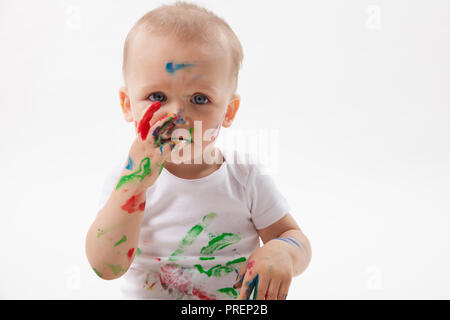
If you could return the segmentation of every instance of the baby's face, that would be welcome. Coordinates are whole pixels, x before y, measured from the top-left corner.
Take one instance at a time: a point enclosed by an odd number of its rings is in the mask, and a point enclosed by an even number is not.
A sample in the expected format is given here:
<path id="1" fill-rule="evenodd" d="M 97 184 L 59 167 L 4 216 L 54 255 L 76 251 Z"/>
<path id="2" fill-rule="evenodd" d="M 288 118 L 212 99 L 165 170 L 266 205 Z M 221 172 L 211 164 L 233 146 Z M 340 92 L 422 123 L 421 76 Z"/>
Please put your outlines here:
<path id="1" fill-rule="evenodd" d="M 194 132 L 192 136 L 193 142 L 199 143 L 198 137 L 202 137 L 202 150 L 215 141 L 221 127 L 229 127 L 239 106 L 239 95 L 234 93 L 235 84 L 230 71 L 231 57 L 228 49 L 221 49 L 217 46 L 209 46 L 194 44 L 184 44 L 169 37 L 165 37 L 145 34 L 141 32 L 136 35 L 129 48 L 126 76 L 127 86 L 120 89 L 124 114 L 127 121 L 133 121 L 138 124 L 143 115 L 150 105 L 157 101 L 161 101 L 161 107 L 153 116 L 152 122 L 169 113 L 177 113 L 183 120 L 177 122 L 176 128 L 192 132 L 194 121 L 201 121 L 201 134 Z M 198 132 L 200 128 L 196 122 L 195 128 Z M 193 160 L 193 143 L 191 152 Z"/>

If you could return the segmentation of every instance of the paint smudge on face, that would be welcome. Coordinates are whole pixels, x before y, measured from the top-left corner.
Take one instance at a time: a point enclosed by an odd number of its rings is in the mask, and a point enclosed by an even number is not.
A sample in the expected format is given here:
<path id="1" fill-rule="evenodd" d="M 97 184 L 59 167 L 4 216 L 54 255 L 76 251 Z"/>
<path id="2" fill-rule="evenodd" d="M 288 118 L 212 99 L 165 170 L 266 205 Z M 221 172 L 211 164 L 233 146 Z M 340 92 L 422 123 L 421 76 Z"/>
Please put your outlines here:
<path id="1" fill-rule="evenodd" d="M 180 111 L 178 111 L 177 115 L 176 113 L 177 117 L 176 124 L 185 124 L 186 122 L 182 116 L 183 110 L 182 108 Z"/>
<path id="2" fill-rule="evenodd" d="M 178 124 L 184 124 L 187 122 L 182 118 L 177 118 L 179 119 L 175 122 Z"/>
<path id="3" fill-rule="evenodd" d="M 159 110 L 161 106 L 161 102 L 157 101 L 158 102 L 155 102 L 147 109 L 142 118 L 137 129 L 138 134 L 140 134 L 142 140 L 145 140 L 147 136 L 150 129 L 150 121 L 152 118 L 155 112 Z"/>
<path id="4" fill-rule="evenodd" d="M 136 252 L 136 256 L 137 256 L 141 255 L 141 251 L 140 248 L 137 248 Z"/>
<path id="5" fill-rule="evenodd" d="M 171 74 L 173 75 L 175 72 L 176 71 L 181 69 L 196 66 L 193 64 L 182 63 L 180 64 L 175 64 L 172 62 L 168 62 L 166 65 L 166 71 Z"/>
<path id="6" fill-rule="evenodd" d="M 192 227 L 181 241 L 181 242 L 176 250 L 172 253 L 170 259 L 169 257 L 169 261 L 173 261 L 173 257 L 177 256 L 184 252 L 184 249 L 189 246 L 193 244 L 196 239 L 200 234 L 211 222 L 216 216 L 216 215 L 217 214 L 212 212 L 202 218 L 202 222 Z"/>
<path id="7" fill-rule="evenodd" d="M 190 132 L 190 137 L 189 142 L 192 143 L 193 137 L 192 139 L 194 130 L 193 126 L 191 129 L 190 127 L 189 134 Z"/>
<path id="8" fill-rule="evenodd" d="M 132 156 L 129 156 L 128 163 L 126 167 L 127 170 L 132 170 L 134 165 L 133 161 L 131 157 Z"/>
<path id="9" fill-rule="evenodd" d="M 225 294 L 230 297 L 236 299 L 238 294 L 237 293 L 235 289 L 231 287 L 226 287 L 216 290 L 218 291 Z"/>
<path id="10" fill-rule="evenodd" d="M 142 198 L 142 193 L 139 193 L 141 194 L 134 195 L 129 198 L 121 207 L 122 209 L 130 214 L 131 214 L 137 211 L 144 211 L 145 207 L 146 201 L 142 201 L 141 196 Z"/>
<path id="11" fill-rule="evenodd" d="M 127 241 L 127 239 L 126 235 L 123 235 L 121 239 L 116 243 L 114 244 L 114 248 L 115 247 Z"/>
<path id="12" fill-rule="evenodd" d="M 151 158 L 145 157 L 146 158 L 142 159 L 138 170 L 131 174 L 122 176 L 119 180 L 118 185 L 117 183 L 116 190 L 117 190 L 124 184 L 133 182 L 137 180 L 141 181 L 147 176 L 151 174 L 150 159 Z"/>
<path id="13" fill-rule="evenodd" d="M 228 246 L 236 243 L 240 241 L 241 239 L 239 235 L 230 233 L 224 233 L 214 238 L 210 241 L 209 241 L 208 245 L 202 248 L 201 250 L 201 254 L 209 255 Z"/>

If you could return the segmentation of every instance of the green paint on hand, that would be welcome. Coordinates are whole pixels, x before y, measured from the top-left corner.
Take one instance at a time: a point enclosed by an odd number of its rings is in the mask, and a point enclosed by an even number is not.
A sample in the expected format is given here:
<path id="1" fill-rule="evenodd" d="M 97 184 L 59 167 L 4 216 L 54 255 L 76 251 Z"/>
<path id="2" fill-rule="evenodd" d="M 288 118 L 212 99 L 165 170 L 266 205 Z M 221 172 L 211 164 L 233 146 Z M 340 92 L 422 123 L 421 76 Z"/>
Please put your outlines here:
<path id="1" fill-rule="evenodd" d="M 140 248 L 137 248 L 135 255 L 137 256 L 141 255 L 141 252 Z"/>
<path id="2" fill-rule="evenodd" d="M 208 245 L 202 248 L 201 250 L 201 254 L 205 254 L 206 255 L 211 254 L 228 246 L 236 243 L 240 241 L 241 240 L 240 236 L 235 234 L 229 233 L 223 233 L 223 234 L 214 238 L 210 241 L 209 241 Z"/>
<path id="3" fill-rule="evenodd" d="M 142 159 L 140 165 L 139 164 L 139 169 L 131 174 L 122 176 L 119 180 L 118 185 L 117 183 L 116 190 L 117 190 L 124 184 L 132 182 L 136 180 L 142 181 L 145 177 L 151 174 L 151 166 L 150 168 L 151 163 L 150 158 L 146 157 L 147 158 Z"/>
<path id="4" fill-rule="evenodd" d="M 211 222 L 216 216 L 216 213 L 211 212 L 203 217 L 202 218 L 202 222 L 192 227 L 184 237 L 176 250 L 172 253 L 170 259 L 169 257 L 169 261 L 174 261 L 174 257 L 179 255 L 184 252 L 185 248 L 193 244 L 196 239 L 201 233 Z"/>
<path id="5" fill-rule="evenodd" d="M 234 298 L 235 299 L 236 299 L 238 295 L 235 289 L 231 287 L 226 287 L 224 288 L 218 289 L 217 291 L 224 293 L 230 297 Z"/>
<path id="6" fill-rule="evenodd" d="M 216 258 L 214 257 L 200 257 L 199 260 L 213 260 Z"/>
<path id="7" fill-rule="evenodd" d="M 123 237 L 113 246 L 115 247 L 127 241 L 127 239 L 126 235 L 121 236 Z"/>
<path id="8" fill-rule="evenodd" d="M 194 129 L 193 126 L 192 129 L 191 127 L 189 131 L 190 133 L 190 139 L 188 140 L 191 144 L 193 139 L 192 138 L 192 137 Z"/>

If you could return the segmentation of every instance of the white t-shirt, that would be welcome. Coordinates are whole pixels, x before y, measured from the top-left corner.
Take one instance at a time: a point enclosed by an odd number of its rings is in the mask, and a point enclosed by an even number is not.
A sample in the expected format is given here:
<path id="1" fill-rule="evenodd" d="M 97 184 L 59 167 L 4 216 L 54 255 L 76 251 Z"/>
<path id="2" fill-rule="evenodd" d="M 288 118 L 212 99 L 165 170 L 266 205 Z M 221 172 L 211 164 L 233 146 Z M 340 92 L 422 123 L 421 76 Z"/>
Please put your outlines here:
<path id="1" fill-rule="evenodd" d="M 210 175 L 197 179 L 182 179 L 172 174 L 164 168 L 156 181 L 146 192 L 146 204 L 140 233 L 139 248 L 129 269 L 122 277 L 121 291 L 125 299 L 237 299 L 239 291 L 232 288 L 239 271 L 247 259 L 260 245 L 257 229 L 262 229 L 276 222 L 291 210 L 287 201 L 278 190 L 271 176 L 265 173 L 262 166 L 254 162 L 247 154 L 241 156 L 237 151 L 225 152 L 221 149 L 225 160 L 219 168 Z M 99 210 L 105 205 L 118 180 L 127 160 L 115 166 L 104 185 L 99 205 Z"/>

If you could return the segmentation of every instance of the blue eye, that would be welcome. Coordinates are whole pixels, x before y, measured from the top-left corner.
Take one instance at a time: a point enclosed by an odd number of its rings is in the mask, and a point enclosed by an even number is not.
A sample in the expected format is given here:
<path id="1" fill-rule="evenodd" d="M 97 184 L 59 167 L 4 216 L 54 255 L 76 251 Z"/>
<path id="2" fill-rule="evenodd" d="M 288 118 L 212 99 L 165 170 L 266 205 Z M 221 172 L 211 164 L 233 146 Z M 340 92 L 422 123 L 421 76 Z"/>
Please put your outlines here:
<path id="1" fill-rule="evenodd" d="M 194 100 L 195 102 L 193 103 L 200 104 L 206 104 L 210 101 L 209 100 L 206 96 L 202 94 L 199 94 L 194 96 Z M 206 103 L 205 101 L 206 99 Z M 198 98 L 199 97 L 201 98 Z"/>
<path id="2" fill-rule="evenodd" d="M 155 101 L 151 98 L 152 96 L 156 97 L 156 101 L 158 101 L 162 102 L 166 100 L 166 96 L 164 94 L 160 92 L 155 92 L 157 93 L 151 93 L 148 97 L 151 101 Z"/>

